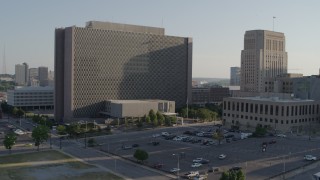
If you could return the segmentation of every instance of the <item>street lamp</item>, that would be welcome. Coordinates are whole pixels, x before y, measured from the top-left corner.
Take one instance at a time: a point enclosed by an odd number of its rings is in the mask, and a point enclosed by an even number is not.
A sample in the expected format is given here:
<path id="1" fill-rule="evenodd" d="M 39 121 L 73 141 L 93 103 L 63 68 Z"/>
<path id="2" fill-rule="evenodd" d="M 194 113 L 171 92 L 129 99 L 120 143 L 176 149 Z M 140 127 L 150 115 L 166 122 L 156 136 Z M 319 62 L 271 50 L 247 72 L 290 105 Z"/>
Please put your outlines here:
<path id="1" fill-rule="evenodd" d="M 178 157 L 177 166 L 178 169 L 177 174 L 177 179 L 179 179 L 179 170 L 180 172 L 179 164 L 180 154 L 172 154 L 173 156 L 177 156 Z"/>

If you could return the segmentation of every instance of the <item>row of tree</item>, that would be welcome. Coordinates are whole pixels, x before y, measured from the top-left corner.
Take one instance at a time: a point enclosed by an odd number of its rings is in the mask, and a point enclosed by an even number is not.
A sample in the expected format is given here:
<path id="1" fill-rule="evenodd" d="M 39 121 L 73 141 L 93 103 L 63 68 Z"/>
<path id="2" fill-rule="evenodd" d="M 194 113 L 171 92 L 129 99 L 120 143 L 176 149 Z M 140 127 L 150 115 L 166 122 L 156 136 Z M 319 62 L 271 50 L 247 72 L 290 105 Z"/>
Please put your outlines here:
<path id="1" fill-rule="evenodd" d="M 187 117 L 196 119 L 198 118 L 203 121 L 214 121 L 221 117 L 222 111 L 222 107 L 220 106 L 208 104 L 203 108 L 195 106 L 189 106 L 188 108 L 186 107 L 179 109 L 178 112 L 181 116 L 185 118 Z"/>
<path id="2" fill-rule="evenodd" d="M 48 139 L 50 135 L 49 134 L 49 129 L 47 126 L 43 126 L 41 125 L 33 129 L 32 134 L 32 138 L 35 144 L 36 147 L 37 145 L 37 149 L 39 152 L 39 148 L 42 143 Z M 10 153 L 12 148 L 16 143 L 17 138 L 16 134 L 12 133 L 7 134 L 4 139 L 3 142 L 4 145 L 6 149 L 8 149 Z"/>
<path id="3" fill-rule="evenodd" d="M 165 125 L 166 126 L 171 126 L 171 125 L 176 123 L 177 119 L 175 116 L 165 116 L 158 111 L 155 114 L 155 111 L 151 109 L 148 114 L 149 115 L 145 115 L 141 121 L 140 117 L 137 124 L 138 127 L 142 127 L 144 122 L 145 123 L 154 126 L 154 127 L 159 126 Z"/>

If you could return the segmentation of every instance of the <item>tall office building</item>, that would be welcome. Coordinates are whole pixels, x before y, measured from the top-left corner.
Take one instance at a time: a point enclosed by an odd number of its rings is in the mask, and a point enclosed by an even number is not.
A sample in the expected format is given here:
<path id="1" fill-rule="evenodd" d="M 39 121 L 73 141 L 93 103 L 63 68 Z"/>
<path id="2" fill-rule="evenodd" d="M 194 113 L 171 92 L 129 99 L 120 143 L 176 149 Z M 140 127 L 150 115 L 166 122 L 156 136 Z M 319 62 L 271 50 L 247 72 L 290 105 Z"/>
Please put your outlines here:
<path id="1" fill-rule="evenodd" d="M 285 50 L 285 37 L 283 33 L 264 30 L 254 30 L 250 31 L 246 31 L 244 38 L 244 49 L 241 53 L 241 84 L 240 91 L 259 92 L 269 92 L 265 84 L 266 83 L 265 78 L 274 78 L 279 75 L 287 73 L 287 53 Z"/>
<path id="2" fill-rule="evenodd" d="M 230 67 L 230 85 L 233 86 L 240 86 L 240 67 Z"/>
<path id="3" fill-rule="evenodd" d="M 39 67 L 38 70 L 38 74 L 40 86 L 48 86 L 48 67 Z"/>
<path id="4" fill-rule="evenodd" d="M 29 72 L 28 85 L 31 86 L 37 86 L 39 85 L 38 80 L 38 68 L 29 68 Z"/>
<path id="5" fill-rule="evenodd" d="M 24 86 L 28 85 L 28 80 L 29 76 L 27 75 L 29 75 L 28 68 L 29 67 L 27 63 L 22 63 L 24 64 L 16 64 L 15 67 L 15 80 L 16 84 L 20 86 Z"/>
<path id="6" fill-rule="evenodd" d="M 191 103 L 192 61 L 192 39 L 182 37 L 166 36 L 163 28 L 140 26 L 105 22 L 89 21 L 85 27 L 74 27 L 60 28 L 55 30 L 55 118 L 58 120 L 69 120 L 74 118 L 91 117 L 96 117 L 99 112 L 105 109 L 105 101 L 111 99 L 117 100 L 134 99 L 161 99 L 175 101 L 178 108 L 186 104 L 188 98 Z"/>

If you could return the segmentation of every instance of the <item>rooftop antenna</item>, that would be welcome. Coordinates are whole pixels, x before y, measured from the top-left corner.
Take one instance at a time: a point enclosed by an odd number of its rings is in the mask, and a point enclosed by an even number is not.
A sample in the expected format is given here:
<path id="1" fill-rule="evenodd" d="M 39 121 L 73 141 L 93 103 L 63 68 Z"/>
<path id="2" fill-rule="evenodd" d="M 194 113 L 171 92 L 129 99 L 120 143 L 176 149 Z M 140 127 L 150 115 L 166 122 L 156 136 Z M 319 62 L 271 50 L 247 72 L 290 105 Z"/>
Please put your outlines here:
<path id="1" fill-rule="evenodd" d="M 161 27 L 163 28 L 163 19 L 162 17 Z"/>
<path id="2" fill-rule="evenodd" d="M 5 49 L 5 45 L 4 43 L 4 47 L 3 60 L 3 74 L 7 74 L 6 71 L 6 58 Z"/>
<path id="3" fill-rule="evenodd" d="M 274 30 L 274 21 L 276 17 L 274 15 L 273 17 L 273 32 Z"/>

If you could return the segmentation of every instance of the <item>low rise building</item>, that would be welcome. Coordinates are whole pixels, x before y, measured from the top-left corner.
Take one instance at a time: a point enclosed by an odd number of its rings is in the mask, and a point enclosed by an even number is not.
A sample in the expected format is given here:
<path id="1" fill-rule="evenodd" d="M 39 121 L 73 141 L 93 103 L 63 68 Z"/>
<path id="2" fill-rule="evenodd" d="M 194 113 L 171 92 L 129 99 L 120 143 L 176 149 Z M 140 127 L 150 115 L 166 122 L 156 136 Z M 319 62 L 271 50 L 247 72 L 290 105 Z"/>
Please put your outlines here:
<path id="1" fill-rule="evenodd" d="M 8 90 L 7 95 L 7 101 L 9 105 L 27 110 L 38 110 L 36 109 L 43 110 L 50 110 L 54 109 L 54 88 L 52 87 L 15 87 L 15 89 L 13 90 Z"/>
<path id="2" fill-rule="evenodd" d="M 305 126 L 309 126 L 314 123 L 319 123 L 319 117 L 320 115 L 319 110 L 319 106 L 320 102 L 313 100 L 305 100 L 290 98 L 268 97 L 231 97 L 227 98 L 224 98 L 223 107 L 223 119 L 226 125 L 230 127 L 237 127 L 243 129 L 253 127 L 260 125 L 267 128 L 271 130 L 287 132 L 293 131 L 295 132 Z"/>
<path id="3" fill-rule="evenodd" d="M 143 117 L 143 116 L 148 114 L 151 109 L 156 113 L 158 111 L 165 115 L 171 115 L 175 114 L 175 102 L 173 101 L 161 100 L 107 100 L 105 106 L 105 110 L 104 112 L 100 112 L 100 114 L 106 115 L 110 117 L 116 118 L 135 117 Z"/>
<path id="4" fill-rule="evenodd" d="M 208 103 L 220 105 L 223 101 L 223 98 L 231 96 L 230 95 L 229 88 L 222 87 L 220 86 L 216 86 L 218 87 L 202 88 L 192 88 L 192 104 L 203 106 Z"/>

